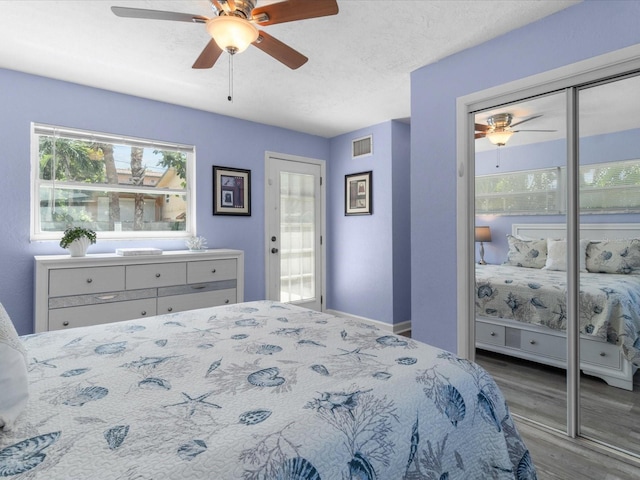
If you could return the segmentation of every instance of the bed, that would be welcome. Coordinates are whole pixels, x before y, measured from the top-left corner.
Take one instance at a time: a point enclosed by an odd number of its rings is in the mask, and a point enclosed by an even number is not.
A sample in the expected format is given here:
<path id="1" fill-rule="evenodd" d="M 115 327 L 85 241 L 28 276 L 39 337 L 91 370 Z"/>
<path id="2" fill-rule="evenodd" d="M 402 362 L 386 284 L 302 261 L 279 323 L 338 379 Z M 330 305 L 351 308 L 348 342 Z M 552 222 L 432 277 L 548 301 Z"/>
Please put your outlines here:
<path id="1" fill-rule="evenodd" d="M 270 301 L 259 301 L 19 337 L 28 359 L 29 400 L 21 413 L 0 432 L 0 477 L 27 479 L 97 478 L 106 479 L 362 479 L 465 478 L 536 479 L 534 464 L 514 425 L 501 392 L 487 372 L 474 363 L 408 338 L 392 335 L 369 324 Z"/>
<path id="2" fill-rule="evenodd" d="M 509 251 L 505 265 L 477 265 L 476 270 L 475 299 L 476 313 L 476 345 L 481 348 L 560 367 L 566 366 L 567 289 L 566 270 L 566 244 L 558 246 L 565 233 L 555 225 L 523 225 L 517 224 L 509 238 Z M 640 242 L 635 224 L 625 226 L 583 225 L 581 232 L 579 313 L 581 368 L 583 372 L 601 378 L 611 385 L 629 390 L 633 390 L 633 377 L 640 363 Z M 607 240 L 602 237 L 610 235 L 617 240 Z"/>

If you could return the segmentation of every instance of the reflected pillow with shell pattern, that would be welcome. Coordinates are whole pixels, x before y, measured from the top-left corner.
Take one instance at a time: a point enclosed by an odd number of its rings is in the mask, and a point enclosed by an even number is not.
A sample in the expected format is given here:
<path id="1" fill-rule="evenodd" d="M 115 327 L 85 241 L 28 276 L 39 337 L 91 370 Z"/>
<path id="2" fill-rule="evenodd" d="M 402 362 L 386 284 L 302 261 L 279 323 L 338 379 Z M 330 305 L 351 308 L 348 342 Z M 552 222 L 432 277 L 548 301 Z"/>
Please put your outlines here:
<path id="1" fill-rule="evenodd" d="M 503 264 L 508 265 L 530 268 L 536 268 L 540 269 L 545 266 L 547 255 L 547 239 L 531 240 L 524 240 L 513 235 L 507 234 L 509 249 L 506 260 Z"/>
<path id="2" fill-rule="evenodd" d="M 26 352 L 11 320 L 4 307 L 0 303 L 0 424 L 0 430 L 11 428 L 19 415 L 27 404 L 28 396 L 27 363 Z"/>
<path id="3" fill-rule="evenodd" d="M 640 239 L 624 239 L 622 240 L 614 240 L 592 241 L 589 245 L 586 252 L 586 267 L 588 272 L 595 273 L 624 274 L 640 274 Z"/>

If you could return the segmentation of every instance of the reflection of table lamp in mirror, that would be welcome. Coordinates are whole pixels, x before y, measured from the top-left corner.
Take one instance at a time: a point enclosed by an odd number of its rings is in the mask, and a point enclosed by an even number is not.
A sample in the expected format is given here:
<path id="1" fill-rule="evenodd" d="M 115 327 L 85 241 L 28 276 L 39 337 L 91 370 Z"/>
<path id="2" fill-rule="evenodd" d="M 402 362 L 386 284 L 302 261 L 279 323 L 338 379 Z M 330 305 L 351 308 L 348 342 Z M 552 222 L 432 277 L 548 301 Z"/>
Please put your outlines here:
<path id="1" fill-rule="evenodd" d="M 480 243 L 480 260 L 478 263 L 482 265 L 486 265 L 484 258 L 484 249 L 483 242 L 491 242 L 491 232 L 489 226 L 475 226 L 475 241 Z"/>

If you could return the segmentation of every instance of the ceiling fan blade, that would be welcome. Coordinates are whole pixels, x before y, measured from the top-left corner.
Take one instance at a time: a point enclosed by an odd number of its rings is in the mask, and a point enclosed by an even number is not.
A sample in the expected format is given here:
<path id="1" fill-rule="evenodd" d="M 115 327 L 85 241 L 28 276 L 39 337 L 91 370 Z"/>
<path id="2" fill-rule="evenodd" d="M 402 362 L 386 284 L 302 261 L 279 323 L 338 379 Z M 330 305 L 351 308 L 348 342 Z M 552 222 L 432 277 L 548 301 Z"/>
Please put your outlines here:
<path id="1" fill-rule="evenodd" d="M 113 6 L 110 8 L 116 16 L 128 18 L 150 19 L 159 20 L 180 21 L 192 23 L 205 23 L 209 18 L 199 15 L 174 12 L 153 10 L 133 8 Z"/>
<path id="2" fill-rule="evenodd" d="M 484 132 L 490 129 L 491 128 L 487 125 L 475 123 L 475 131 L 482 132 Z"/>
<path id="3" fill-rule="evenodd" d="M 297 69 L 308 61 L 308 58 L 287 45 L 262 31 L 259 31 L 259 38 L 252 44 L 261 50 L 292 69 Z"/>
<path id="4" fill-rule="evenodd" d="M 477 139 L 486 137 L 486 133 L 475 133 L 475 137 L 473 138 Z"/>
<path id="5" fill-rule="evenodd" d="M 513 127 L 521 124 L 532 120 L 538 118 L 542 116 L 543 115 L 537 115 L 530 117 L 515 123 L 511 124 L 510 127 L 513 128 Z"/>
<path id="6" fill-rule="evenodd" d="M 252 14 L 258 23 L 263 26 L 293 21 L 326 16 L 337 14 L 339 10 L 336 0 L 286 0 L 281 2 L 254 8 Z M 260 14 L 266 14 L 269 18 L 264 21 L 259 21 Z"/>
<path id="7" fill-rule="evenodd" d="M 203 69 L 212 68 L 215 63 L 219 57 L 222 53 L 222 49 L 220 49 L 215 40 L 211 39 L 194 63 L 192 68 L 197 69 Z"/>

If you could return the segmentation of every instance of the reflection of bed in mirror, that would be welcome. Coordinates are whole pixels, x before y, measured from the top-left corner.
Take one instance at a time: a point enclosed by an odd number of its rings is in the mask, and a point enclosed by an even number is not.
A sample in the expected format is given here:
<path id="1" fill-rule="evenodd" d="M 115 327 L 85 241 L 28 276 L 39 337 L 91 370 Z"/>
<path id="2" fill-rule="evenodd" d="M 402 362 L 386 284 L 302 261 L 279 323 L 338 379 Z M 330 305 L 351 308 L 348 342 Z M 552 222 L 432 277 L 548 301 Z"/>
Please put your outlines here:
<path id="1" fill-rule="evenodd" d="M 567 237 L 564 224 L 513 224 L 506 265 L 477 265 L 475 293 L 476 323 L 476 344 L 478 348 L 562 368 L 566 367 L 566 245 L 553 241 Z M 602 378 L 610 385 L 629 390 L 633 390 L 633 376 L 640 364 L 640 239 L 640 224 L 582 224 L 581 229 L 581 260 L 579 314 L 581 370 L 586 374 Z M 516 256 L 521 254 L 530 257 L 539 255 L 535 262 L 521 264 Z"/>

